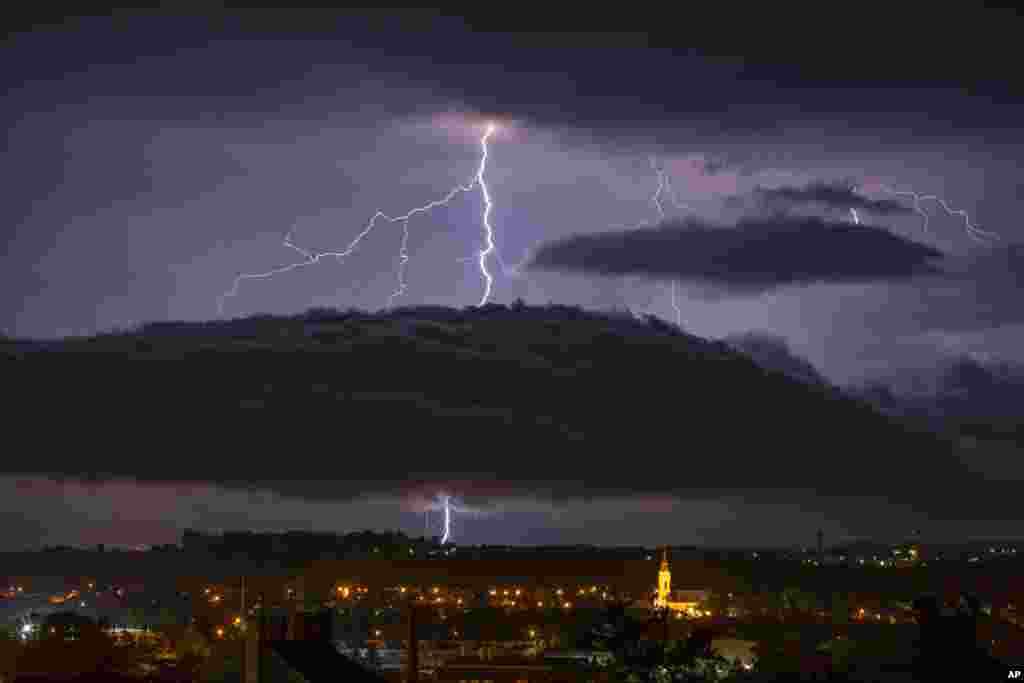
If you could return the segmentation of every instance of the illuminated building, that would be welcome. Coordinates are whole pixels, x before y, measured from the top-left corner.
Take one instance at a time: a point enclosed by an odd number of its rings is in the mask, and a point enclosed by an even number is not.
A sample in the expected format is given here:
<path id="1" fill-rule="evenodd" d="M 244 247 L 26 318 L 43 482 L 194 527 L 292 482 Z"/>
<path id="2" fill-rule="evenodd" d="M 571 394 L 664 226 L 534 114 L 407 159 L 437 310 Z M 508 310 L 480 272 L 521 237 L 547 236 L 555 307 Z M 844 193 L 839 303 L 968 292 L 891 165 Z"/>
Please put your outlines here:
<path id="1" fill-rule="evenodd" d="M 707 598 L 701 591 L 688 591 L 684 597 L 677 591 L 674 595 L 671 589 L 671 573 L 667 556 L 667 549 L 665 549 L 658 574 L 657 596 L 654 602 L 654 607 L 659 609 L 666 608 L 675 612 L 695 613 L 700 601 Z"/>

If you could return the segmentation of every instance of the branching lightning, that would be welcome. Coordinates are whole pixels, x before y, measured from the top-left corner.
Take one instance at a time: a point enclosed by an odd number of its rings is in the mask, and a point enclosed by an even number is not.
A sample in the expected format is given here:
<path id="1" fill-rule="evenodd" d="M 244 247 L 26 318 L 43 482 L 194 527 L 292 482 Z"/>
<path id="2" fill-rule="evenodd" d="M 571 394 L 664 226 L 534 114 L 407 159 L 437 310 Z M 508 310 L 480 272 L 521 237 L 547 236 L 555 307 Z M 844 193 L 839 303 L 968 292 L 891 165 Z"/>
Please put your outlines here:
<path id="1" fill-rule="evenodd" d="M 485 285 L 483 295 L 478 306 L 486 304 L 491 294 L 493 278 L 487 267 L 487 257 L 493 253 L 497 256 L 493 227 L 490 223 L 490 216 L 493 205 L 489 190 L 484 179 L 489 152 L 488 143 L 498 127 L 493 123 L 488 123 L 480 139 L 481 157 L 478 169 L 472 180 L 464 185 L 458 185 L 442 198 L 413 209 L 402 215 L 392 217 L 380 211 L 376 212 L 362 231 L 341 251 L 312 252 L 296 245 L 291 240 L 291 230 L 284 236 L 283 245 L 298 252 L 305 260 L 260 273 L 242 273 L 235 278 L 230 289 L 218 298 L 218 314 L 223 316 L 226 300 L 237 295 L 241 283 L 247 280 L 266 279 L 318 263 L 323 259 L 333 257 L 340 263 L 356 250 L 359 244 L 374 228 L 380 219 L 390 223 L 402 223 L 403 235 L 399 254 L 398 287 L 388 298 L 388 306 L 406 291 L 405 267 L 409 259 L 407 248 L 408 244 L 408 221 L 416 215 L 428 212 L 435 208 L 449 204 L 458 195 L 471 192 L 479 186 L 484 201 L 483 222 L 485 234 L 484 246 L 476 256 Z"/>
<path id="2" fill-rule="evenodd" d="M 269 279 L 303 267 L 314 265 L 326 258 L 333 258 L 342 264 L 380 222 L 401 223 L 402 234 L 397 259 L 396 287 L 387 298 L 387 307 L 392 307 L 398 297 L 404 296 L 408 288 L 407 267 L 409 260 L 410 219 L 449 204 L 459 196 L 479 189 L 483 203 L 482 216 L 483 244 L 475 254 L 459 261 L 475 261 L 483 283 L 483 290 L 477 306 L 485 306 L 491 298 L 495 279 L 488 264 L 492 256 L 506 277 L 521 277 L 522 263 L 510 268 L 506 266 L 497 247 L 495 231 L 491 221 L 494 205 L 486 177 L 490 151 L 489 143 L 499 127 L 494 123 L 488 122 L 479 138 L 480 156 L 476 172 L 468 183 L 456 186 L 442 197 L 397 216 L 392 216 L 378 210 L 345 248 L 337 251 L 313 251 L 297 245 L 293 240 L 294 226 L 284 235 L 283 246 L 296 252 L 302 260 L 263 272 L 241 274 L 235 277 L 229 290 L 217 297 L 218 313 L 223 316 L 227 299 L 238 295 L 241 284 L 248 280 Z M 910 198 L 913 202 L 913 211 L 922 217 L 924 233 L 929 234 L 930 215 L 922 205 L 929 201 L 936 202 L 948 215 L 962 218 L 966 234 L 975 242 L 984 243 L 1000 240 L 1000 235 L 981 228 L 973 223 L 967 211 L 953 208 L 945 199 L 936 195 L 897 190 L 880 183 L 879 188 L 889 194 Z M 679 200 L 669 174 L 652 155 L 650 165 L 657 177 L 657 186 L 649 201 L 654 207 L 659 222 L 666 219 L 666 201 L 677 210 L 691 210 L 690 206 Z M 678 298 L 678 281 L 669 282 L 669 296 L 677 327 L 681 326 L 682 316 Z M 856 208 L 849 208 L 853 224 L 861 225 L 861 218 Z M 638 229 L 652 224 L 648 219 L 632 227 Z M 450 508 L 445 506 L 446 520 L 450 520 Z M 523 263 L 529 260 L 530 250 L 527 250 Z"/>
<path id="3" fill-rule="evenodd" d="M 657 212 L 659 221 L 664 221 L 666 214 L 661 199 L 662 193 L 667 193 L 669 200 L 676 210 L 689 210 L 690 208 L 687 204 L 680 202 L 672 185 L 670 176 L 658 165 L 656 157 L 651 156 L 650 164 L 658 179 L 658 185 L 650 200 L 654 205 Z M 677 298 L 677 290 L 678 284 L 674 279 L 670 284 L 670 302 L 674 312 L 677 327 L 681 327 L 681 312 Z M 650 225 L 648 220 L 636 225 L 634 229 Z"/>
<path id="4" fill-rule="evenodd" d="M 886 185 L 879 184 L 880 189 L 892 195 L 909 197 L 913 198 L 914 211 L 922 217 L 923 223 L 922 229 L 926 234 L 930 234 L 929 225 L 930 217 L 922 206 L 922 202 L 929 201 L 935 201 L 949 216 L 958 216 L 963 219 L 966 234 L 975 241 L 982 244 L 989 244 L 986 240 L 997 241 L 1001 238 L 998 234 L 982 229 L 973 223 L 967 211 L 962 209 L 953 209 L 946 200 L 936 195 L 923 195 L 913 191 L 897 191 Z"/>

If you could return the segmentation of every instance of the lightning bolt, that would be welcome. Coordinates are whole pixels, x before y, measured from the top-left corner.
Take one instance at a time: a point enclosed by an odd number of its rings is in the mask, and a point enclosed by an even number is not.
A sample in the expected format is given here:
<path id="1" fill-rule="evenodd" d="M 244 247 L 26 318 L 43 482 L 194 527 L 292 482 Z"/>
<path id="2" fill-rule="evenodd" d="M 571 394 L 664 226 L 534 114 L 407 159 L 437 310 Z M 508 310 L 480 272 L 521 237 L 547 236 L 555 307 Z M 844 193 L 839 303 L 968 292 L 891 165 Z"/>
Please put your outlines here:
<path id="1" fill-rule="evenodd" d="M 860 225 L 860 221 L 859 216 L 855 208 L 850 208 L 850 212 L 853 220 L 856 225 Z"/>
<path id="2" fill-rule="evenodd" d="M 484 292 L 478 305 L 482 306 L 486 304 L 490 296 L 493 282 L 493 278 L 487 268 L 486 261 L 488 256 L 495 251 L 494 232 L 489 220 L 491 211 L 493 207 L 489 190 L 484 179 L 484 175 L 488 158 L 488 141 L 495 130 L 494 123 L 489 123 L 480 142 L 482 150 L 481 159 L 476 178 L 476 182 L 480 187 L 485 206 L 482 221 L 485 233 L 485 245 L 478 255 L 479 267 L 485 282 Z"/>
<path id="3" fill-rule="evenodd" d="M 648 158 L 650 165 L 656 175 L 658 184 L 653 194 L 648 201 L 654 205 L 659 221 L 666 219 L 666 214 L 662 201 L 662 196 L 667 194 L 669 203 L 678 210 L 689 210 L 691 207 L 685 203 L 679 201 L 677 193 L 672 185 L 670 176 L 658 164 L 656 157 L 652 156 Z M 500 264 L 506 277 L 518 278 L 523 277 L 523 267 L 530 259 L 533 248 L 524 249 L 524 256 L 519 263 L 509 267 Z M 646 220 L 627 228 L 633 230 L 652 225 L 650 220 Z M 681 313 L 675 303 L 675 297 L 674 288 L 676 283 L 673 283 L 673 307 L 675 308 L 677 321 L 680 319 Z M 469 261 L 472 257 L 457 259 L 462 262 Z"/>
<path id="4" fill-rule="evenodd" d="M 450 537 L 451 514 L 450 499 L 448 496 L 441 496 L 444 513 L 444 529 L 441 544 L 444 545 Z"/>
<path id="5" fill-rule="evenodd" d="M 405 274 L 405 266 L 409 259 L 407 248 L 409 234 L 408 225 L 408 221 L 403 221 L 403 235 L 399 253 L 399 262 L 397 278 L 398 280 L 398 288 L 389 296 L 388 303 L 388 308 L 392 307 L 395 298 L 404 294 L 406 287 L 404 276 Z"/>
<path id="6" fill-rule="evenodd" d="M 676 322 L 676 326 L 681 328 L 681 312 L 677 300 L 677 282 L 672 280 L 671 287 L 671 305 L 675 313 Z"/>
<path id="7" fill-rule="evenodd" d="M 892 195 L 909 197 L 913 198 L 914 211 L 922 217 L 923 223 L 922 229 L 926 234 L 930 234 L 929 225 L 930 217 L 921 204 L 926 201 L 935 201 L 949 216 L 958 216 L 963 219 L 966 234 L 975 241 L 982 244 L 988 244 L 987 240 L 996 241 L 1000 240 L 1000 236 L 995 233 L 982 229 L 973 223 L 967 211 L 962 209 L 953 209 L 946 200 L 936 195 L 925 195 L 912 191 L 897 191 L 886 185 L 881 184 L 877 185 L 884 191 Z"/>
<path id="8" fill-rule="evenodd" d="M 666 214 L 661 199 L 662 194 L 667 192 L 670 201 L 676 210 L 690 210 L 690 206 L 680 201 L 671 183 L 671 177 L 658 163 L 656 158 L 652 156 L 650 160 L 650 164 L 658 179 L 658 186 L 650 200 L 654 205 L 658 215 L 659 221 L 664 221 Z M 677 298 L 677 281 L 673 280 L 670 284 L 670 303 L 674 312 L 677 327 L 681 327 L 681 312 Z M 646 226 L 650 223 L 646 221 L 637 225 L 634 229 Z"/>
<path id="9" fill-rule="evenodd" d="M 307 250 L 293 243 L 291 230 L 284 236 L 283 245 L 299 253 L 304 260 L 260 273 L 242 273 L 235 278 L 230 289 L 218 298 L 218 314 L 223 317 L 226 300 L 237 295 L 242 282 L 249 280 L 268 279 L 301 268 L 317 264 L 324 258 L 334 258 L 340 263 L 354 252 L 363 239 L 371 232 L 380 220 L 403 224 L 403 236 L 399 254 L 398 287 L 388 298 L 389 307 L 397 296 L 404 294 L 406 288 L 405 277 L 405 266 L 409 259 L 407 250 L 408 240 L 408 221 L 415 216 L 449 204 L 460 194 L 472 192 L 478 186 L 484 199 L 483 225 L 485 232 L 485 244 L 476 257 L 485 285 L 479 306 L 486 304 L 491 294 L 493 278 L 487 267 L 487 257 L 493 253 L 497 254 L 494 238 L 494 230 L 490 223 L 490 215 L 493 205 L 489 190 L 484 179 L 489 153 L 488 142 L 498 127 L 493 123 L 488 123 L 480 139 L 481 151 L 481 160 L 474 178 L 466 185 L 457 185 L 444 197 L 415 208 L 400 216 L 390 216 L 379 210 L 373 215 L 365 227 L 343 250 L 315 252 Z"/>

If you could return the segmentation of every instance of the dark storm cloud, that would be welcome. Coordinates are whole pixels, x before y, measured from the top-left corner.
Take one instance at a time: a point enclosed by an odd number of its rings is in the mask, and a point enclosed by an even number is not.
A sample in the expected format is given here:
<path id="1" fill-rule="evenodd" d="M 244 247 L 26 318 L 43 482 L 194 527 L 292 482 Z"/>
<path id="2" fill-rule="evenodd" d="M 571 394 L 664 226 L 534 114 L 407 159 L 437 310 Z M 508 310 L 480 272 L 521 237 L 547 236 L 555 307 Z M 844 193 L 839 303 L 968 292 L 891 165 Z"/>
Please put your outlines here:
<path id="1" fill-rule="evenodd" d="M 542 34 L 527 17 L 441 16 L 436 11 L 404 12 L 244 11 L 214 13 L 205 17 L 139 17 L 123 13 L 115 20 L 76 20 L 46 43 L 36 34 L 18 36 L 8 44 L 19 52 L 20 81 L 54 78 L 83 67 L 60 55 L 86 53 L 93 64 L 131 64 L 136 55 L 167 55 L 186 48 L 249 43 L 259 55 L 227 82 L 218 75 L 245 62 L 236 58 L 207 60 L 212 74 L 196 73 L 187 85 L 191 94 L 221 99 L 221 93 L 239 94 L 254 102 L 298 77 L 329 90 L 332 71 L 345 65 L 366 64 L 380 81 L 424 84 L 445 99 L 485 115 L 503 117 L 586 136 L 605 144 L 665 146 L 684 145 L 709 134 L 781 133 L 803 123 L 831 131 L 913 130 L 915 138 L 949 135 L 949 123 L 923 112 L 946 111 L 958 130 L 1019 135 L 1019 121 L 1024 113 L 1010 60 L 996 51 L 997 35 L 1015 35 L 1014 22 L 981 15 L 989 47 L 973 48 L 970 66 L 938 41 L 907 53 L 904 32 L 886 42 L 872 25 L 872 50 L 812 49 L 803 33 L 792 50 L 783 39 L 753 59 L 725 51 L 678 50 L 675 29 L 659 31 L 655 17 L 641 16 L 632 26 L 621 17 L 578 17 L 562 25 L 546 14 Z M 179 74 L 160 73 L 160 107 L 176 109 L 191 104 L 166 96 L 168 82 L 185 88 Z M 975 20 L 958 12 L 956 32 Z"/>
<path id="2" fill-rule="evenodd" d="M 931 262 L 944 254 L 930 247 L 907 240 L 879 227 L 825 221 L 817 217 L 782 216 L 742 219 L 734 226 L 719 228 L 692 218 L 683 222 L 666 222 L 655 228 L 595 234 L 582 234 L 545 244 L 536 251 L 528 269 L 587 273 L 605 276 L 636 275 L 700 283 L 738 293 L 762 292 L 785 286 L 822 283 L 898 281 L 922 275 L 937 275 L 943 272 Z"/>
<path id="3" fill-rule="evenodd" d="M 729 345 L 752 358 L 755 362 L 769 370 L 780 372 L 794 379 L 814 385 L 828 385 L 829 383 L 811 363 L 793 352 L 784 337 L 764 332 L 749 332 L 742 334 L 729 336 L 724 339 Z"/>
<path id="4" fill-rule="evenodd" d="M 662 321 L 603 316 L 568 307 L 525 308 L 490 306 L 479 309 L 415 309 L 387 314 L 325 317 L 316 322 L 265 317 L 219 325 L 185 324 L 154 326 L 142 339 L 110 337 L 89 348 L 173 357 L 195 353 L 188 371 L 153 361 L 128 374 L 106 353 L 89 360 L 69 354 L 16 365 L 23 369 L 8 385 L 23 397 L 11 419 L 49 449 L 41 422 L 59 420 L 62 432 L 101 446 L 101 455 L 82 462 L 71 456 L 8 462 L 9 471 L 106 480 L 128 477 L 154 482 L 210 481 L 229 489 L 272 490 L 290 497 L 340 501 L 379 496 L 421 496 L 446 489 L 479 509 L 516 496 L 559 503 L 656 495 L 708 501 L 739 495 L 750 501 L 800 500 L 801 491 L 828 495 L 884 495 L 926 508 L 934 515 L 1006 515 L 1000 495 L 965 511 L 945 498 L 949 486 L 973 496 L 983 483 L 954 458 L 952 445 L 927 435 L 913 435 L 825 386 L 809 386 L 763 370 L 727 345 L 695 338 Z M 174 457 L 137 458 L 145 434 L 159 435 L 161 450 Z M 670 372 L 684 380 L 669 394 L 652 388 L 651 379 Z M 273 353 L 258 361 L 259 347 L 283 350 L 294 346 L 323 348 L 311 353 Z M 202 358 L 208 346 L 249 351 Z M 905 455 L 898 462 L 872 445 L 880 442 Z M 632 459 L 610 467 L 600 459 L 608 452 Z M 700 447 L 669 451 L 657 446 L 674 440 Z M 204 362 L 215 363 L 216 381 L 208 381 Z M 819 476 L 826 453 L 830 477 Z M 921 472 L 928 472 L 929 486 L 919 487 Z M 188 427 L 168 431 L 168 419 Z M 623 349 L 637 349 L 622 366 Z"/>
<path id="5" fill-rule="evenodd" d="M 707 175 L 713 175 L 738 166 L 736 161 L 725 156 L 719 156 L 702 161 L 702 171 Z"/>
<path id="6" fill-rule="evenodd" d="M 955 283 L 960 285 L 958 301 L 950 301 L 949 290 L 927 288 L 916 294 L 928 308 L 924 321 L 931 322 L 933 328 L 961 330 L 976 330 L 1024 322 L 1024 310 L 1020 305 L 1020 295 L 1024 288 L 1024 243 L 1009 243 L 975 252 L 969 259 L 966 268 L 955 276 Z"/>
<path id="7" fill-rule="evenodd" d="M 795 125 L 809 123 L 824 131 L 912 130 L 916 140 L 931 135 L 948 136 L 949 125 L 923 112 L 948 111 L 960 130 L 985 130 L 1018 136 L 1021 99 L 1013 86 L 1020 80 L 1000 51 L 983 49 L 972 55 L 985 64 L 968 64 L 937 41 L 907 55 L 904 32 L 894 31 L 887 41 L 872 24 L 872 50 L 838 50 L 831 44 L 815 50 L 804 33 L 792 45 L 782 38 L 753 58 L 724 50 L 717 52 L 662 47 L 679 44 L 674 28 L 660 33 L 653 16 L 638 17 L 635 34 L 585 34 L 586 29 L 601 20 L 574 15 L 571 23 L 560 27 L 545 16 L 546 33 L 511 34 L 516 28 L 507 17 L 436 20 L 418 25 L 419 30 L 378 48 L 415 77 L 429 79 L 459 101 L 486 114 L 505 115 L 542 126 L 588 131 L 607 140 L 666 145 L 693 138 L 693 134 L 779 133 Z M 1011 36 L 1017 23 L 1010 15 L 1001 20 L 984 14 L 985 34 Z M 602 27 L 624 32 L 630 24 L 618 13 Z M 957 33 L 975 21 L 975 16 L 958 15 Z"/>
<path id="8" fill-rule="evenodd" d="M 755 193 L 762 202 L 770 204 L 798 205 L 809 204 L 820 205 L 833 210 L 843 210 L 856 209 L 883 216 L 908 215 L 915 213 L 914 209 L 903 202 L 893 199 L 871 199 L 858 194 L 854 185 L 845 183 L 817 181 L 802 187 L 787 186 L 776 188 L 755 187 Z"/>
<path id="9" fill-rule="evenodd" d="M 1024 243 L 1011 243 L 976 250 L 964 256 L 949 257 L 944 264 L 945 273 L 941 279 L 915 282 L 915 286 L 892 288 L 884 298 L 858 313 L 868 327 L 893 333 L 930 333 L 934 332 L 971 333 L 1024 323 L 1024 309 L 1020 304 L 1020 294 L 1024 289 Z"/>
<path id="10" fill-rule="evenodd" d="M 1017 454 L 1024 445 L 1024 365 L 995 358 L 984 358 L 958 353 L 925 370 L 914 372 L 901 372 L 895 368 L 893 377 L 870 382 L 860 390 L 866 398 L 889 414 L 912 416 L 930 423 L 937 429 L 959 433 L 969 444 L 971 457 L 982 457 L 993 448 L 1007 447 L 1006 455 Z M 1004 461 L 986 462 L 985 469 L 992 475 L 998 473 L 1012 479 L 1024 477 L 1024 464 L 1016 457 L 1008 457 Z"/>

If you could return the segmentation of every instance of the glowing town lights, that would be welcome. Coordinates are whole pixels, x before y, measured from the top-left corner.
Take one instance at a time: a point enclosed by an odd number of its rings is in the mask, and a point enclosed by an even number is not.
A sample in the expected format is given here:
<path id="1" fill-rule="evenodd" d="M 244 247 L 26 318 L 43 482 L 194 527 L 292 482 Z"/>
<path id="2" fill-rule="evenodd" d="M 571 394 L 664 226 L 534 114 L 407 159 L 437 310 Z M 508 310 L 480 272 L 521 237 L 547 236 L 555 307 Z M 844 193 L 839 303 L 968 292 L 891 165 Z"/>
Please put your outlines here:
<path id="1" fill-rule="evenodd" d="M 237 626 L 241 624 L 241 617 L 236 616 L 234 619 L 233 623 Z"/>
<path id="2" fill-rule="evenodd" d="M 406 588 L 404 587 L 400 587 L 400 591 L 401 593 L 405 593 L 406 592 Z"/>
<path id="3" fill-rule="evenodd" d="M 432 590 L 433 593 L 436 594 L 439 592 L 439 588 L 438 587 L 434 587 Z"/>
<path id="4" fill-rule="evenodd" d="M 521 592 L 521 590 L 519 589 L 515 589 L 514 594 L 515 592 L 515 596 L 520 596 Z"/>
<path id="5" fill-rule="evenodd" d="M 503 594 L 506 596 L 510 595 L 509 594 L 509 590 L 507 590 L 507 589 L 503 591 Z"/>
<path id="6" fill-rule="evenodd" d="M 543 606 L 543 602 L 539 601 L 537 603 L 537 607 L 540 608 L 544 607 Z"/>
<path id="7" fill-rule="evenodd" d="M 224 633 L 224 629 L 221 627 L 217 627 L 216 632 L 217 637 L 223 637 Z"/>
<path id="8" fill-rule="evenodd" d="M 563 595 L 563 589 L 559 588 L 556 590 L 556 594 L 560 596 Z"/>
<path id="9" fill-rule="evenodd" d="M 496 596 L 497 592 L 495 589 L 491 589 L 489 592 L 491 596 Z"/>
<path id="10" fill-rule="evenodd" d="M 564 602 L 563 605 L 563 607 L 567 609 L 570 608 L 571 604 L 570 602 Z"/>

